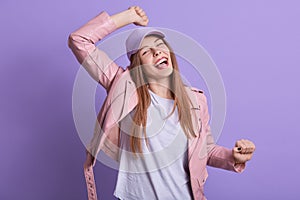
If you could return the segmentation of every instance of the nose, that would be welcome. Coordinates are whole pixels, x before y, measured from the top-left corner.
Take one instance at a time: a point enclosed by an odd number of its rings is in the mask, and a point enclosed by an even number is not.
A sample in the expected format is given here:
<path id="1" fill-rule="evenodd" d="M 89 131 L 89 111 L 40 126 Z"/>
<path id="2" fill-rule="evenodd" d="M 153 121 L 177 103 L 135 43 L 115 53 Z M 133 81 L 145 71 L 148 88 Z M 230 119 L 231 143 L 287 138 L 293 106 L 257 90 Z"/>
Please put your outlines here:
<path id="1" fill-rule="evenodd" d="M 153 48 L 152 51 L 153 51 L 153 55 L 156 56 L 160 55 L 161 54 L 161 50 L 157 48 Z"/>

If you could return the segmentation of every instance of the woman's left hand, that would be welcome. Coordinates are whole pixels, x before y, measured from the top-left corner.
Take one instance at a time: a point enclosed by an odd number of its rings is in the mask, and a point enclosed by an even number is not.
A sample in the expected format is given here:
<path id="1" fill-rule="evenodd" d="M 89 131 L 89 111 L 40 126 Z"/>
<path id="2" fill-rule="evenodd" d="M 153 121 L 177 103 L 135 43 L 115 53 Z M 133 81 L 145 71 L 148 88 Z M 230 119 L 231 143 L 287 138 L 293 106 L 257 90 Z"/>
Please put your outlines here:
<path id="1" fill-rule="evenodd" d="M 253 142 L 249 140 L 241 139 L 243 140 L 238 140 L 235 144 L 235 146 L 232 151 L 233 151 L 233 156 L 236 164 L 242 164 L 250 160 L 252 157 L 255 150 L 255 146 Z"/>

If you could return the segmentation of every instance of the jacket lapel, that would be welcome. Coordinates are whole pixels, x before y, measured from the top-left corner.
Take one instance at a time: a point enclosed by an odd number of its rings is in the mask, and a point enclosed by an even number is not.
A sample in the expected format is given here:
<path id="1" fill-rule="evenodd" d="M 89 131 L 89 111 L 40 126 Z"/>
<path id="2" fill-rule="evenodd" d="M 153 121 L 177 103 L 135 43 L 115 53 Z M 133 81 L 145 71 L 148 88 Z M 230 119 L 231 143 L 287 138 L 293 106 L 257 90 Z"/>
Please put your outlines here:
<path id="1" fill-rule="evenodd" d="M 124 93 L 124 102 L 120 117 L 119 121 L 121 120 L 135 108 L 138 102 L 138 99 L 136 90 L 134 82 L 131 80 L 127 80 L 126 83 L 126 85 Z"/>
<path id="2" fill-rule="evenodd" d="M 107 105 L 107 112 L 102 114 L 106 116 L 105 117 L 103 127 L 104 131 L 108 130 L 119 122 L 131 111 L 132 111 L 137 104 L 137 96 L 134 82 L 131 79 L 129 71 L 125 71 L 122 75 L 121 79 L 118 80 L 116 84 L 112 87 L 111 91 L 114 91 L 109 93 Z"/>

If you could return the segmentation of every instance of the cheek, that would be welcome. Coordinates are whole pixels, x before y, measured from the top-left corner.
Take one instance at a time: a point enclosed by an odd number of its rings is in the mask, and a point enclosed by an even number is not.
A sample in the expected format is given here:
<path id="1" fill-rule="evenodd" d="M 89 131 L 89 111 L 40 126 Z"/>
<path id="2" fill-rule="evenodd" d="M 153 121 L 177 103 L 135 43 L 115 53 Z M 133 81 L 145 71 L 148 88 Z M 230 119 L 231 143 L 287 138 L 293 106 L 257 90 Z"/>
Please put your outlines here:
<path id="1" fill-rule="evenodd" d="M 151 63 L 149 58 L 145 57 L 142 57 L 141 60 L 141 64 L 147 64 Z"/>

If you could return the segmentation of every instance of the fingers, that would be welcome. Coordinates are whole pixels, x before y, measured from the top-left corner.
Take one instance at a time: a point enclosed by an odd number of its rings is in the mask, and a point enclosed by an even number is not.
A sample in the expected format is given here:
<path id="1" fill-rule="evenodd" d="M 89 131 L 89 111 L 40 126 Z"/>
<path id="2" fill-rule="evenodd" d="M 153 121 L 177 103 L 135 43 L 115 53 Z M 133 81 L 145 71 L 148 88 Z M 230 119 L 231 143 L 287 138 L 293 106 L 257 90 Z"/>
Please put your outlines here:
<path id="1" fill-rule="evenodd" d="M 235 143 L 237 144 L 235 145 L 238 149 L 240 153 L 245 154 L 248 152 L 247 146 L 245 142 L 245 140 L 239 140 Z"/>
<path id="2" fill-rule="evenodd" d="M 148 18 L 145 11 L 141 8 L 137 6 L 136 8 L 135 6 L 135 10 L 137 14 L 141 17 L 144 22 L 146 22 L 147 21 L 148 23 Z"/>
<path id="3" fill-rule="evenodd" d="M 133 7 L 129 7 L 129 9 L 133 9 L 138 15 L 142 17 L 145 16 L 146 16 L 146 14 L 143 10 L 143 9 L 138 6 L 131 6 Z"/>
<path id="4" fill-rule="evenodd" d="M 243 139 L 242 140 L 238 140 L 235 145 L 234 151 L 244 154 L 250 154 L 254 152 L 255 151 L 255 147 L 254 143 L 249 140 Z"/>
<path id="5" fill-rule="evenodd" d="M 233 149 L 233 156 L 236 163 L 244 163 L 248 161 L 252 158 L 253 154 L 254 150 L 255 152 L 255 147 L 254 143 L 249 140 L 243 139 L 237 141 L 234 148 Z"/>
<path id="6" fill-rule="evenodd" d="M 134 11 L 136 14 L 138 18 L 136 19 L 135 24 L 138 25 L 145 26 L 147 25 L 149 21 L 148 16 L 147 16 L 145 11 L 141 8 L 138 6 L 133 6 L 128 9 L 130 9 L 134 10 Z"/>
<path id="7" fill-rule="evenodd" d="M 233 151 L 234 149 L 234 152 L 239 153 L 241 152 L 242 148 L 240 147 L 234 147 Z"/>
<path id="8" fill-rule="evenodd" d="M 140 16 L 142 17 L 147 15 L 146 14 L 143 10 L 143 9 L 137 6 L 135 8 L 136 13 Z"/>

